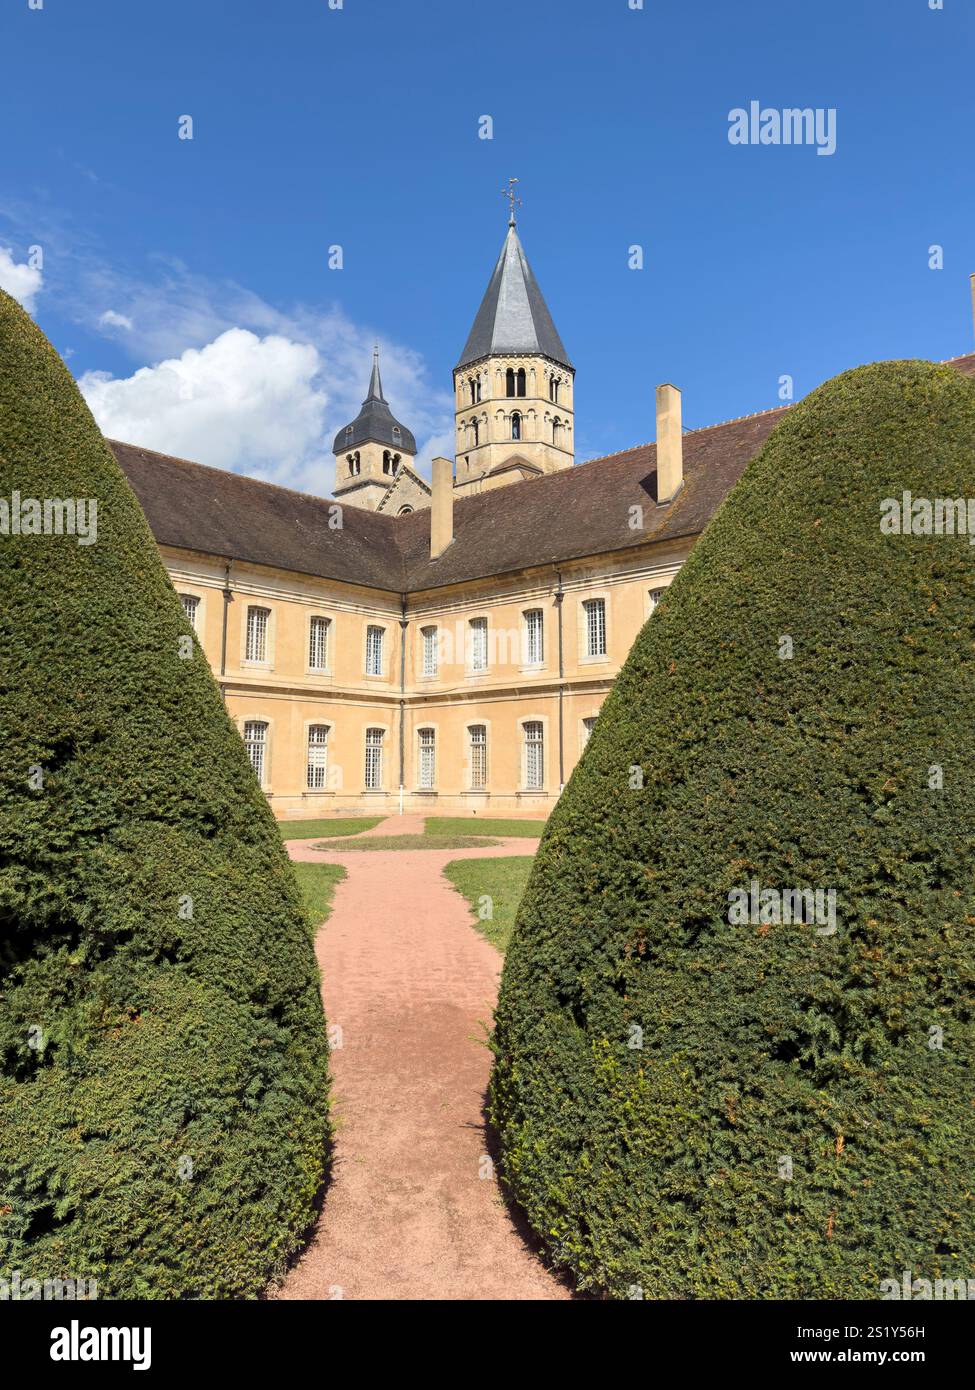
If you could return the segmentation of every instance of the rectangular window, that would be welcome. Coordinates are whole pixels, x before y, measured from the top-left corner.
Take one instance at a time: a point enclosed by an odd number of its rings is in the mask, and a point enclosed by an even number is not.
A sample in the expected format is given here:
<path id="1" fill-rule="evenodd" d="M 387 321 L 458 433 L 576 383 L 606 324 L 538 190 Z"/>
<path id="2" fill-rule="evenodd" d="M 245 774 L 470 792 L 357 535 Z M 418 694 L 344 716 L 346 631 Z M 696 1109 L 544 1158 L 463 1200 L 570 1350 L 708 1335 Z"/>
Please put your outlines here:
<path id="1" fill-rule="evenodd" d="M 309 790 L 324 790 L 327 785 L 327 762 L 329 725 L 310 726 L 308 737 L 307 770 L 307 786 Z"/>
<path id="2" fill-rule="evenodd" d="M 373 676 L 382 676 L 384 668 L 384 628 L 370 625 L 367 629 L 366 652 L 366 675 Z"/>
<path id="3" fill-rule="evenodd" d="M 542 790 L 544 781 L 544 744 L 543 725 L 539 720 L 524 724 L 525 756 L 525 784 L 527 790 Z"/>
<path id="4" fill-rule="evenodd" d="M 249 607 L 247 611 L 246 642 L 245 652 L 247 661 L 258 662 L 267 662 L 267 640 L 270 611 L 266 608 L 256 607 Z"/>
<path id="5" fill-rule="evenodd" d="M 384 733 L 382 729 L 373 728 L 366 730 L 365 770 L 365 786 L 367 790 L 381 790 L 383 779 L 383 745 Z"/>
<path id="6" fill-rule="evenodd" d="M 487 780 L 487 731 L 486 726 L 470 726 L 469 732 L 470 786 L 472 790 L 485 790 Z"/>
<path id="7" fill-rule="evenodd" d="M 199 597 L 187 594 L 180 594 L 180 598 L 185 615 L 192 629 L 197 632 L 197 620 L 200 601 Z"/>
<path id="8" fill-rule="evenodd" d="M 654 613 L 659 603 L 665 592 L 665 588 L 657 588 L 649 591 L 649 611 L 651 616 Z"/>
<path id="9" fill-rule="evenodd" d="M 535 609 L 525 613 L 525 650 L 524 665 L 542 665 L 544 658 L 544 618 L 542 609 Z"/>
<path id="10" fill-rule="evenodd" d="M 267 736 L 268 726 L 266 722 L 258 721 L 247 721 L 244 727 L 244 742 L 253 769 L 260 785 L 264 787 L 265 783 Z"/>
<path id="11" fill-rule="evenodd" d="M 583 749 L 586 747 L 593 731 L 596 721 L 596 717 L 588 717 L 583 720 L 582 739 L 582 745 Z"/>
<path id="12" fill-rule="evenodd" d="M 469 670 L 474 671 L 483 671 L 488 669 L 488 618 L 480 617 L 469 620 L 470 651 L 470 661 Z"/>
<path id="13" fill-rule="evenodd" d="M 313 616 L 310 623 L 309 658 L 309 669 L 313 671 L 326 671 L 328 666 L 328 643 L 330 620 L 319 616 Z"/>
<path id="14" fill-rule="evenodd" d="M 422 668 L 424 677 L 435 677 L 438 673 L 438 628 L 433 626 L 422 629 L 423 655 L 423 664 Z"/>
<path id="15" fill-rule="evenodd" d="M 606 656 L 606 623 L 605 600 L 601 598 L 585 600 L 583 606 L 585 615 L 586 633 L 586 656 L 591 657 Z"/>
<path id="16" fill-rule="evenodd" d="M 421 789 L 430 790 L 435 787 L 435 731 L 431 729 L 420 729 L 419 734 L 419 773 L 418 784 Z"/>

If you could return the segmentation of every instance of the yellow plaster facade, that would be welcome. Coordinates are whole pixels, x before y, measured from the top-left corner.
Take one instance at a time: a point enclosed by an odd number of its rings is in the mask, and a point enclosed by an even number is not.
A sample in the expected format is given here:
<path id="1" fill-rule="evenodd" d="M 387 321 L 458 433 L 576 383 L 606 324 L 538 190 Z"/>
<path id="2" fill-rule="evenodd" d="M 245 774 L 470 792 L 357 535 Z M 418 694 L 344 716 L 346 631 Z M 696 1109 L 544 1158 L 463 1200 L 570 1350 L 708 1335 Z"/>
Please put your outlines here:
<path id="1" fill-rule="evenodd" d="M 161 547 L 175 589 L 192 612 L 197 635 L 275 812 L 280 818 L 405 810 L 455 814 L 547 816 L 581 753 L 590 729 L 638 631 L 687 556 L 689 541 L 654 547 L 654 555 L 634 553 L 581 561 L 410 595 L 405 605 L 390 593 L 234 562 L 228 567 L 212 557 Z"/>

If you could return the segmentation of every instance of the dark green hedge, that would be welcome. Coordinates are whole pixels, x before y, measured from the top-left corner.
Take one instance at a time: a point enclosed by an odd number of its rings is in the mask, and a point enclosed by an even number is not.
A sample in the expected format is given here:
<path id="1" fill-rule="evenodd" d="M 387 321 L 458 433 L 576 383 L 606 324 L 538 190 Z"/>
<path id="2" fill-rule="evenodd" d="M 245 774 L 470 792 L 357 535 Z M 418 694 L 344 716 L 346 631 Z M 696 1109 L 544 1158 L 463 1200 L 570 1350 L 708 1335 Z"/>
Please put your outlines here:
<path id="1" fill-rule="evenodd" d="M 615 1298 L 880 1298 L 882 1279 L 975 1277 L 975 551 L 967 538 L 881 535 L 882 498 L 975 496 L 975 385 L 947 368 L 905 361 L 860 369 L 828 383 L 788 414 L 722 508 L 635 645 L 546 832 L 506 959 L 496 1030 L 492 1104 L 506 1183 L 559 1264 Z M 764 889 L 818 888 L 837 892 L 837 933 L 820 935 L 815 925 L 731 924 L 729 895 L 755 878 Z M 780 637 L 792 637 L 795 655 L 780 659 Z M 643 768 L 644 789 L 631 787 L 631 767 Z"/>
<path id="2" fill-rule="evenodd" d="M 178 649 L 190 632 L 137 503 L 62 362 L 26 314 L 0 293 L 0 498 L 97 498 L 97 543 L 83 547 L 71 536 L 0 536 L 0 1276 L 95 1278 L 102 1297 L 165 1298 L 251 1296 L 281 1267 L 313 1217 L 329 1148 L 327 1046 L 310 930 L 275 824 L 195 638 L 185 660 Z"/>

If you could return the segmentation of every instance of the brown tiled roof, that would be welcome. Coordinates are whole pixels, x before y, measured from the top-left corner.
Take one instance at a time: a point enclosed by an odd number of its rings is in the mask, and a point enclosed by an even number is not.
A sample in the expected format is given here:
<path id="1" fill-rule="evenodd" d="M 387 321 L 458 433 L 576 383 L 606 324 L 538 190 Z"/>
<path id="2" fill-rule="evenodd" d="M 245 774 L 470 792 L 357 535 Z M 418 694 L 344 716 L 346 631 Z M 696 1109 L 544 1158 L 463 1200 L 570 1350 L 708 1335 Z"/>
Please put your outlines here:
<path id="1" fill-rule="evenodd" d="M 341 506 L 342 530 L 329 529 L 330 508 L 339 504 L 232 473 L 110 440 L 109 444 L 137 496 L 158 544 L 398 592 L 405 590 L 405 577 L 395 534 L 396 520 L 355 506 Z"/>
<path id="2" fill-rule="evenodd" d="M 656 506 L 656 444 L 649 444 L 538 478 L 454 501 L 454 541 L 436 560 L 429 559 L 430 513 L 421 511 L 403 519 L 401 544 L 412 591 L 610 552 L 634 548 L 646 543 L 699 533 L 787 410 L 787 406 L 755 416 L 684 435 L 684 486 L 670 505 Z M 631 527 L 631 507 L 641 507 L 643 530 Z"/>
<path id="3" fill-rule="evenodd" d="M 961 373 L 967 376 L 975 377 L 975 353 L 944 360 L 943 365 L 948 365 L 953 366 Z"/>
<path id="4" fill-rule="evenodd" d="M 783 407 L 693 431 L 684 436 L 684 485 L 674 501 L 662 507 L 656 505 L 656 446 L 650 443 L 559 472 L 454 500 L 454 542 L 434 561 L 429 557 L 431 511 L 427 508 L 399 517 L 343 506 L 341 531 L 329 529 L 330 501 L 120 443 L 110 442 L 160 544 L 401 593 L 447 585 L 576 559 L 700 533 L 789 407 Z M 975 353 L 949 361 L 961 373 L 975 377 Z M 642 507 L 643 530 L 630 527 L 633 506 Z"/>

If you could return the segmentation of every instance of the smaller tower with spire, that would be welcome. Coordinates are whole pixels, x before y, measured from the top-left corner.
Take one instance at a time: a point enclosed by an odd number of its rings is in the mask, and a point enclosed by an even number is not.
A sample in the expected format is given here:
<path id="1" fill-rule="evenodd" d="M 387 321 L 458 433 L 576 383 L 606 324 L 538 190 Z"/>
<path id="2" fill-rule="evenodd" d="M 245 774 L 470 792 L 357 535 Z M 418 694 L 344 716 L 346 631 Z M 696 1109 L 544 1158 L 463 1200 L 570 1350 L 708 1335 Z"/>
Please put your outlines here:
<path id="1" fill-rule="evenodd" d="M 333 449 L 336 459 L 336 474 L 333 495 L 347 503 L 371 510 L 378 510 L 403 471 L 412 463 L 417 451 L 414 435 L 395 419 L 383 394 L 377 346 L 374 350 L 372 375 L 368 394 L 355 420 L 336 434 Z"/>
<path id="2" fill-rule="evenodd" d="M 517 234 L 515 207 L 519 203 L 512 180 L 503 192 L 510 204 L 507 237 L 454 374 L 457 467 L 455 487 L 462 493 L 480 491 L 571 467 L 574 459 L 574 370 Z"/>

